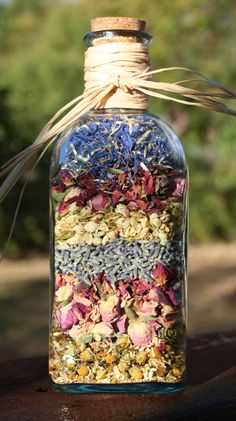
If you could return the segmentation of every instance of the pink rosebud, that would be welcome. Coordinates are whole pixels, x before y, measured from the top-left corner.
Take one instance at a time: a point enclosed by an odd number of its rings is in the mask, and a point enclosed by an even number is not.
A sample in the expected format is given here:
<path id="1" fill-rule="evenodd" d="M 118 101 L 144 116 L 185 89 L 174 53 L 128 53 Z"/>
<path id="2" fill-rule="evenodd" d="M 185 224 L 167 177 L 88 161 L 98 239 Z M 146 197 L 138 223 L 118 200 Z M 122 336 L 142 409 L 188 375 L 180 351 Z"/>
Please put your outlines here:
<path id="1" fill-rule="evenodd" d="M 117 323 L 117 327 L 119 331 L 119 332 L 124 333 L 126 332 L 126 325 L 127 317 L 125 314 L 117 321 L 116 325 Z"/>
<path id="2" fill-rule="evenodd" d="M 99 306 L 100 313 L 103 321 L 106 322 L 111 322 L 115 320 L 119 315 L 120 310 L 119 303 L 119 297 L 118 297 L 114 295 L 108 295 L 108 297 L 106 297 L 102 298 L 100 303 Z"/>
<path id="3" fill-rule="evenodd" d="M 185 185 L 185 179 L 183 178 L 178 178 L 177 177 L 176 182 L 175 188 L 172 194 L 173 197 L 182 197 L 184 193 Z"/>
<path id="4" fill-rule="evenodd" d="M 56 311 L 56 316 L 62 328 L 66 330 L 71 328 L 78 320 L 79 318 L 80 312 L 76 303 L 70 303 Z"/>
<path id="5" fill-rule="evenodd" d="M 128 334 L 134 345 L 138 345 L 141 346 L 145 345 L 149 345 L 153 338 L 155 334 L 155 330 L 153 328 L 149 323 L 136 319 L 129 324 L 128 329 Z"/>
<path id="6" fill-rule="evenodd" d="M 110 200 L 109 197 L 101 193 L 95 196 L 91 199 L 91 204 L 94 211 L 102 211 L 106 209 L 110 204 Z"/>

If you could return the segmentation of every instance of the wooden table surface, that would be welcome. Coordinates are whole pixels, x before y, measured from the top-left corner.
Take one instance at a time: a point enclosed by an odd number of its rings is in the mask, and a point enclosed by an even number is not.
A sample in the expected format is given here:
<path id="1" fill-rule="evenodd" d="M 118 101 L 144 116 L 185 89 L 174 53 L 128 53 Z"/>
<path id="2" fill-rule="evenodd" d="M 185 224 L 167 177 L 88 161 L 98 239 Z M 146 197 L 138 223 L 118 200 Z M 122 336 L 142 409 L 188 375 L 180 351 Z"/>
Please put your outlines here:
<path id="1" fill-rule="evenodd" d="M 187 373 L 187 384 L 184 392 L 173 394 L 92 394 L 70 395 L 55 392 L 50 389 L 47 374 L 47 356 L 3 362 L 0 365 L 0 420 L 24 421 L 118 421 L 191 420 L 217 420 L 223 419 L 227 421 L 236 420 L 236 367 L 235 363 L 236 347 L 236 331 L 232 331 L 191 337 L 188 341 Z"/>

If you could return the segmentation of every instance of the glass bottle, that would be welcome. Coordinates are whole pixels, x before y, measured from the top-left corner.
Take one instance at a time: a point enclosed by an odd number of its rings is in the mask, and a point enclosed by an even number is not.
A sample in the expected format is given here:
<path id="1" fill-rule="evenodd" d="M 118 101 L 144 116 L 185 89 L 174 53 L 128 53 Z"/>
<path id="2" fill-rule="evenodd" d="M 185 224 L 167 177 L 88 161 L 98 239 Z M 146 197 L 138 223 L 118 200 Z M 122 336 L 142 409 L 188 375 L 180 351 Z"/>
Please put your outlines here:
<path id="1" fill-rule="evenodd" d="M 188 174 L 185 156 L 180 142 L 173 130 L 157 117 L 144 110 L 124 108 L 104 108 L 88 112 L 58 139 L 53 153 L 50 178 L 51 216 L 51 305 L 49 369 L 52 385 L 55 390 L 74 393 L 89 392 L 172 392 L 180 390 L 184 383 L 185 361 L 185 302 L 187 231 L 187 184 Z M 86 42 L 90 45 L 102 38 L 109 41 L 126 36 L 133 37 L 139 42 L 148 43 L 151 37 L 143 31 L 118 29 L 111 29 L 86 34 Z"/>

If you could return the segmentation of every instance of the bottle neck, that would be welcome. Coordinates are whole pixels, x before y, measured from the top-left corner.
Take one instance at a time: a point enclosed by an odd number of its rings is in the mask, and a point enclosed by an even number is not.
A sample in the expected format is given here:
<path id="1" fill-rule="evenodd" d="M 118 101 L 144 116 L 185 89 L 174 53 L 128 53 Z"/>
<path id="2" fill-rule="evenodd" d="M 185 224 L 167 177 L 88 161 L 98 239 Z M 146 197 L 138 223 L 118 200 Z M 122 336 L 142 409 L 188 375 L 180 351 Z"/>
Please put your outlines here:
<path id="1" fill-rule="evenodd" d="M 138 90 L 133 89 L 129 85 L 131 78 L 137 77 L 142 74 L 150 70 L 148 47 L 151 37 L 146 33 L 139 31 L 134 31 L 115 30 L 111 31 L 100 31 L 87 34 L 85 38 L 88 48 L 85 54 L 85 92 L 91 92 L 92 88 L 101 86 L 105 92 L 107 86 L 107 93 L 97 108 L 133 109 L 147 110 L 148 106 L 148 100 L 146 94 Z"/>

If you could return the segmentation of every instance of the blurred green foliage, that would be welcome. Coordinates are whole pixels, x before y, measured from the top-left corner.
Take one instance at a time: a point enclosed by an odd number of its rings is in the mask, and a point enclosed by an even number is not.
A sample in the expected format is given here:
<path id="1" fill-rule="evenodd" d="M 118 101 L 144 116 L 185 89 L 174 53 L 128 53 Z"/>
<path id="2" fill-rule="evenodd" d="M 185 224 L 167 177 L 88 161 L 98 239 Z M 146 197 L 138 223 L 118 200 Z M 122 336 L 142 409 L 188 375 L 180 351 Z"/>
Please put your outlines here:
<path id="1" fill-rule="evenodd" d="M 155 37 L 150 49 L 153 68 L 169 66 L 185 66 L 197 69 L 232 88 L 236 86 L 236 64 L 235 55 L 236 33 L 235 27 L 236 15 L 236 0 L 174 0 L 170 1 L 120 0 L 113 2 L 108 0 L 58 1 L 29 0 L 25 1 L 15 0 L 10 2 L 0 3 L 0 154 L 2 163 L 31 143 L 44 123 L 65 103 L 83 91 L 83 53 L 85 48 L 82 39 L 84 33 L 89 31 L 89 19 L 98 16 L 132 16 L 144 18 L 148 24 L 148 31 Z M 202 110 L 151 99 L 151 111 L 168 121 L 182 138 L 190 169 L 190 239 L 195 242 L 204 242 L 220 240 L 232 240 L 236 238 L 236 167 L 235 163 L 236 149 L 236 120 L 232 117 L 215 114 Z M 34 172 L 24 196 L 9 249 L 9 255 L 18 255 L 29 250 L 46 251 L 48 247 L 48 172 L 50 156 L 48 155 Z M 2 243 L 7 239 L 21 185 L 20 183 L 9 196 L 0 212 L 0 237 Z"/>

